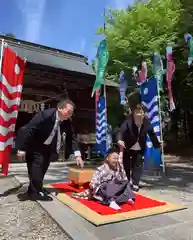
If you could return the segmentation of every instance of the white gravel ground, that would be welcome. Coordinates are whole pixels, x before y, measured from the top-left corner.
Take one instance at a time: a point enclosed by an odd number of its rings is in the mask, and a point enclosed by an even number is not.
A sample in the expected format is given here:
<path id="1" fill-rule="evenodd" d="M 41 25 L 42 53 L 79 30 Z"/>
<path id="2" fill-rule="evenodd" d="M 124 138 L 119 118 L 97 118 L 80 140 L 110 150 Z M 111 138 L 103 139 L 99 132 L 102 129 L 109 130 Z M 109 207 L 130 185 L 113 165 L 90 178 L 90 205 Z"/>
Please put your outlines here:
<path id="1" fill-rule="evenodd" d="M 18 201 L 16 192 L 4 197 L 0 195 L 0 240 L 44 240 L 67 240 L 69 239 L 65 234 L 59 227 L 44 210 L 40 207 L 38 203 L 29 201 L 22 202 Z M 6 192 L 11 185 L 12 185 L 13 179 L 9 178 L 0 178 L 0 194 L 3 194 L 2 190 Z"/>

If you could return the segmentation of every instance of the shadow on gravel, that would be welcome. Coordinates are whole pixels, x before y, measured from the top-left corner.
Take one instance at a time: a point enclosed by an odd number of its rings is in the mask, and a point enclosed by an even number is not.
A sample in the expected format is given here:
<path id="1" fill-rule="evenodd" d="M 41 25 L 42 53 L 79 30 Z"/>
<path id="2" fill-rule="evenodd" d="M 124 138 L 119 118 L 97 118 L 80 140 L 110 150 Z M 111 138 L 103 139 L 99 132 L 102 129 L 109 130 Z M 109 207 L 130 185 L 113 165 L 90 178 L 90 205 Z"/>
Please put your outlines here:
<path id="1" fill-rule="evenodd" d="M 0 197 L 6 197 L 10 195 L 15 194 L 18 192 L 21 187 L 22 186 L 17 186 L 19 187 L 15 187 L 8 190 L 3 193 L 0 193 Z"/>

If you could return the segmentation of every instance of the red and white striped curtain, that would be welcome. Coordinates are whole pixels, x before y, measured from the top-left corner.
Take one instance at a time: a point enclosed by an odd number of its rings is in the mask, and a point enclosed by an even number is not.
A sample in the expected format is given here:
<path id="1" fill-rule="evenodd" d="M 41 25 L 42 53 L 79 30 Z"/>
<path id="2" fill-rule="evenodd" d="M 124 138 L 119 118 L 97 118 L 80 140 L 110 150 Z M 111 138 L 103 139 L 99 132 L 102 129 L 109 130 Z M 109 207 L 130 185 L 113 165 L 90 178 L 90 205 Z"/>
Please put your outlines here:
<path id="1" fill-rule="evenodd" d="M 2 49 L 1 54 L 3 54 L 2 61 L 0 88 L 0 163 L 2 166 L 2 174 L 6 176 L 8 175 L 8 168 L 11 156 L 12 147 L 15 134 L 15 126 L 16 122 L 21 98 L 23 83 L 23 78 L 25 67 L 25 61 L 9 48 L 4 46 L 2 41 Z"/>

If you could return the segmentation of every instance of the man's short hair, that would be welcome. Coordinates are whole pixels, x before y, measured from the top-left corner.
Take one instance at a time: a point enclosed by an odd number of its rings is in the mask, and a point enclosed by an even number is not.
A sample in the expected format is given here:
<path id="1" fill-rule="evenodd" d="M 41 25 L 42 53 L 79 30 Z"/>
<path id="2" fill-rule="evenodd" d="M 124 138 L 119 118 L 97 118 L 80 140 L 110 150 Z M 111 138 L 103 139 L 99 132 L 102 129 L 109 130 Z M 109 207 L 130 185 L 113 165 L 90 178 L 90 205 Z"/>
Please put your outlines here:
<path id="1" fill-rule="evenodd" d="M 61 109 L 65 108 L 67 104 L 68 104 L 72 105 L 75 110 L 75 104 L 69 99 L 63 99 L 65 100 L 61 100 L 57 105 L 57 108 L 60 109 Z"/>

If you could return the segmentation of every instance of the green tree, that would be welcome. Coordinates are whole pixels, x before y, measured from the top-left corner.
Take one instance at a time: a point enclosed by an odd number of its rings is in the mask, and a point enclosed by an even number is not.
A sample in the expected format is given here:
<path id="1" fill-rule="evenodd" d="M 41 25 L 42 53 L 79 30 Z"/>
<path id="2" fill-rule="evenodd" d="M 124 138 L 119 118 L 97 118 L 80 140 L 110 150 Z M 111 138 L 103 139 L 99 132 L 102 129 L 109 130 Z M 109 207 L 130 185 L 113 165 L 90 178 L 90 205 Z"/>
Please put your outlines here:
<path id="1" fill-rule="evenodd" d="M 191 0 L 149 0 L 148 2 L 138 1 L 134 4 L 125 10 L 109 10 L 108 15 L 105 19 L 107 23 L 105 33 L 103 27 L 99 28 L 97 32 L 99 34 L 104 34 L 107 40 L 110 57 L 107 69 L 107 73 L 111 80 L 117 81 L 120 70 L 124 70 L 128 76 L 129 84 L 133 84 L 131 74 L 132 68 L 134 65 L 138 66 L 143 55 L 148 64 L 148 75 L 152 75 L 151 68 L 151 57 L 153 52 L 158 51 L 161 55 L 165 55 L 167 45 L 172 45 L 175 51 L 177 67 L 182 63 L 180 59 L 182 59 L 181 47 L 184 42 L 184 31 L 188 31 L 192 25 L 193 15 L 189 9 L 191 4 Z M 179 79 L 176 83 L 178 90 L 174 89 L 175 94 L 175 99 L 178 97 L 177 106 L 190 100 L 189 95 L 183 94 L 179 98 L 179 87 L 182 87 L 182 83 Z M 183 70 L 176 78 L 187 76 L 187 74 Z M 179 111 L 179 120 L 182 115 L 182 111 Z M 185 99 L 183 101 L 179 100 L 183 98 Z M 190 77 L 188 82 L 191 82 Z M 181 71 L 177 69 L 176 71 Z"/>
<path id="2" fill-rule="evenodd" d="M 193 2 L 190 0 L 180 0 L 181 6 L 181 16 L 179 22 L 179 31 L 177 43 L 177 47 L 175 49 L 175 58 L 176 68 L 175 77 L 173 83 L 173 90 L 177 109 L 176 110 L 173 116 L 172 127 L 172 131 L 174 132 L 175 138 L 180 141 L 184 140 L 185 144 L 188 145 L 188 143 L 193 144 L 193 103 L 192 99 L 193 87 L 193 71 L 192 67 L 189 68 L 187 64 L 188 52 L 187 46 L 184 40 L 184 34 L 190 32 L 193 36 Z"/>
<path id="3" fill-rule="evenodd" d="M 179 0 L 151 0 L 146 3 L 138 2 L 132 5 L 126 10 L 115 11 L 109 10 L 109 14 L 106 18 L 107 26 L 105 32 L 102 26 L 98 31 L 98 34 L 104 34 L 107 40 L 110 57 L 107 71 L 109 75 L 119 73 L 121 69 L 123 69 L 130 74 L 133 66 L 138 65 L 142 56 L 146 58 L 149 65 L 150 63 L 150 57 L 154 51 L 158 51 L 162 54 L 165 54 L 165 49 L 168 43 L 174 45 L 178 35 L 178 25 L 181 14 L 181 5 Z"/>

